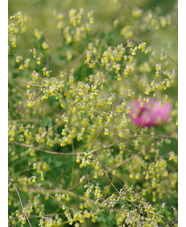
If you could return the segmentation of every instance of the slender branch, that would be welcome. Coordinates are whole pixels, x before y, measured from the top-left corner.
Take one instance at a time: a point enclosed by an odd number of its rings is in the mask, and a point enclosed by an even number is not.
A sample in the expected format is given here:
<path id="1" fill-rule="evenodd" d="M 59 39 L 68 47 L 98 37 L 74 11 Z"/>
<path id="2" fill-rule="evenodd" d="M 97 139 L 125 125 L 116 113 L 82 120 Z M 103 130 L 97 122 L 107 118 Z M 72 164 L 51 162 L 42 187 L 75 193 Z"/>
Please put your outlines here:
<path id="1" fill-rule="evenodd" d="M 73 197 L 78 198 L 84 201 L 88 201 L 93 204 L 95 205 L 95 201 L 89 198 L 87 198 L 83 196 L 77 194 L 73 192 L 68 191 L 63 189 L 54 189 L 36 188 L 31 187 L 23 183 L 21 183 L 23 185 L 29 189 L 31 190 L 45 195 L 46 194 L 51 198 L 53 199 L 62 205 L 66 207 L 71 210 L 76 211 L 74 212 L 78 211 L 73 208 L 68 207 L 60 201 L 53 196 L 47 193 L 67 193 Z M 105 207 L 100 203 L 99 204 L 99 205 L 102 208 L 109 210 L 111 208 Z M 20 182 L 18 180 L 14 180 L 17 181 L 19 184 Z M 115 207 L 114 210 L 116 210 Z M 10 178 L 12 178 L 11 176 Z"/>
<path id="2" fill-rule="evenodd" d="M 37 85 L 25 82 L 12 78 L 13 77 L 8 77 L 8 78 L 17 82 L 20 83 L 27 85 L 30 85 L 31 86 L 43 88 L 44 86 L 41 85 Z"/>
<path id="3" fill-rule="evenodd" d="M 13 141 L 8 141 L 8 143 L 16 145 L 30 148 L 43 152 L 56 155 L 74 155 L 83 154 L 84 152 L 69 153 L 65 153 L 52 151 L 47 150 L 36 147 L 32 146 L 34 145 L 23 144 L 25 143 L 20 143 Z"/>
<path id="4" fill-rule="evenodd" d="M 71 172 L 71 177 L 70 184 L 69 184 L 71 188 L 71 185 L 73 185 L 74 175 L 74 171 L 75 173 L 74 168 L 75 158 L 73 155 L 72 159 L 72 163 Z M 72 153 L 75 153 L 74 141 L 72 141 Z"/>
<path id="5" fill-rule="evenodd" d="M 120 163 L 111 169 L 115 169 L 125 164 L 137 156 L 141 155 L 143 152 L 144 151 L 141 151 L 133 155 L 127 159 L 125 160 L 121 163 Z M 160 140 L 155 141 L 154 144 L 156 144 L 161 141 L 164 139 L 162 138 L 171 138 L 168 136 L 177 131 L 177 129 L 174 130 L 172 130 L 172 131 L 168 133 L 166 137 L 164 136 L 165 137 L 158 139 Z M 150 146 L 148 146 L 145 150 L 145 152 L 149 150 L 152 146 L 151 144 Z"/>
<path id="6" fill-rule="evenodd" d="M 21 222 L 19 221 L 17 222 L 13 225 L 10 227 L 14 227 L 19 223 Z"/>
<path id="7" fill-rule="evenodd" d="M 11 177 L 9 177 L 10 180 L 13 186 L 16 191 L 19 198 L 22 209 L 27 220 L 29 224 L 29 226 L 33 227 L 32 226 L 30 222 L 29 219 L 26 214 L 22 201 L 20 194 L 17 188 L 11 179 Z"/>
<path id="8" fill-rule="evenodd" d="M 160 141 L 165 138 L 172 138 L 177 139 L 178 137 L 173 136 L 169 136 L 174 132 L 178 130 L 176 129 L 166 135 L 153 135 L 149 134 L 139 135 L 133 135 L 126 138 L 116 143 L 113 143 L 105 147 L 92 150 L 88 151 L 91 152 L 93 152 L 92 153 L 103 149 L 107 149 L 122 142 L 138 137 L 151 137 L 149 136 L 156 137 L 160 137 L 161 139 L 154 143 L 156 143 Z M 60 152 L 52 151 L 47 150 L 36 147 L 34 146 L 36 145 L 30 145 L 22 143 L 20 143 L 13 141 L 8 141 L 9 144 L 13 144 L 16 145 L 30 148 L 47 153 L 53 154 L 56 155 L 74 155 L 83 154 L 86 152 L 72 152 L 64 153 Z M 53 129 L 56 125 L 58 122 L 51 128 Z M 132 155 L 129 159 L 128 161 L 131 160 L 130 158 L 134 157 Z M 134 156 L 139 155 L 138 153 L 134 155 Z M 47 133 L 49 133 L 50 129 Z M 126 159 L 125 161 L 127 161 Z M 117 168 L 116 166 L 115 168 Z"/>
<path id="9" fill-rule="evenodd" d="M 132 135 L 115 143 L 110 144 L 107 146 L 100 148 L 95 149 L 90 151 L 90 152 L 94 152 L 104 149 L 108 149 L 115 145 L 119 145 L 118 144 L 128 140 L 133 139 L 137 137 L 159 137 L 163 139 L 164 138 L 169 138 L 176 139 L 179 137 L 175 136 L 170 136 L 173 132 L 177 131 L 177 129 L 175 130 L 170 134 L 168 135 L 169 134 L 165 135 L 156 135 L 150 134 L 136 135 Z"/>
<path id="10" fill-rule="evenodd" d="M 42 217 L 43 219 L 49 216 L 63 215 L 65 214 L 63 213 L 53 213 L 49 214 L 44 214 Z M 37 215 L 31 215 L 29 216 L 30 220 L 32 218 L 41 218 L 41 216 Z M 13 218 L 16 220 L 19 218 L 15 217 Z"/>
<path id="11" fill-rule="evenodd" d="M 18 119 L 14 120 L 12 119 L 7 121 L 12 122 L 38 122 L 41 120 L 39 119 Z"/>
<path id="12" fill-rule="evenodd" d="M 42 136 L 39 141 L 36 142 L 33 146 L 35 147 L 44 137 L 58 125 L 61 121 L 64 116 L 62 114 L 62 117 L 55 123 L 57 124 L 55 124 Z"/>
<path id="13" fill-rule="evenodd" d="M 116 191 L 117 192 L 119 193 L 118 189 L 117 189 L 113 183 L 108 175 L 107 171 L 106 171 L 101 163 L 99 164 L 101 165 L 104 172 L 112 186 Z"/>
<path id="14" fill-rule="evenodd" d="M 33 100 L 35 100 L 42 92 L 43 91 L 39 90 L 32 99 Z"/>
<path id="15" fill-rule="evenodd" d="M 166 54 L 167 56 L 175 65 L 176 66 L 178 67 L 178 64 L 167 52 L 166 50 Z M 156 47 L 155 48 L 160 51 L 161 51 L 161 49 Z"/>
<path id="16" fill-rule="evenodd" d="M 79 57 L 75 60 L 64 70 L 65 72 L 68 71 L 77 63 L 83 58 L 86 52 L 86 50 L 84 50 L 80 56 L 77 56 Z"/>
<path id="17" fill-rule="evenodd" d="M 102 34 L 107 25 L 111 23 L 111 21 L 115 19 L 127 4 L 127 1 L 124 1 L 126 2 L 121 5 L 121 6 L 113 15 L 103 26 L 98 33 L 94 39 L 95 40 Z"/>
<path id="18" fill-rule="evenodd" d="M 89 198 L 83 197 L 85 196 L 77 195 L 76 193 L 72 192 L 62 189 L 50 189 L 40 188 L 42 187 L 38 188 L 33 187 L 26 185 L 28 184 L 21 183 L 16 179 L 15 178 L 14 180 L 19 183 L 31 190 L 42 194 L 47 194 L 47 195 L 55 200 L 62 205 L 65 205 L 53 196 L 48 194 L 49 193 L 67 193 L 73 197 L 78 198 L 82 200 L 92 202 L 90 203 L 95 203 L 95 201 Z M 74 210 L 75 210 L 75 209 L 68 207 L 69 209 Z M 11 178 L 13 179 L 14 178 L 10 177 L 11 176 L 7 177 L 10 179 Z M 67 207 L 66 204 L 65 206 Z"/>
<path id="19" fill-rule="evenodd" d="M 28 167 L 27 169 L 20 171 L 14 174 L 17 175 L 21 173 L 26 172 L 28 172 L 26 171 L 33 173 L 30 171 L 34 169 L 32 168 L 29 169 Z"/>

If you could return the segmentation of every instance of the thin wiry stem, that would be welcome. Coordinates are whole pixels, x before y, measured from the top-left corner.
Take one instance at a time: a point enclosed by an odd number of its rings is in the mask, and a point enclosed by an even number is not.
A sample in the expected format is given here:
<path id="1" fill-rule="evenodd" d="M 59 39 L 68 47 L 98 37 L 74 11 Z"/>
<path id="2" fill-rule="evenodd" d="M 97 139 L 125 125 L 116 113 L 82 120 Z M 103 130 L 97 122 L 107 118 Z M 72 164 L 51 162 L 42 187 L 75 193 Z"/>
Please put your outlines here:
<path id="1" fill-rule="evenodd" d="M 57 124 L 55 124 L 42 136 L 39 141 L 36 142 L 33 146 L 35 147 L 42 139 L 46 137 L 48 133 L 54 129 L 59 123 L 60 125 L 61 120 L 65 117 L 63 115 L 68 111 L 65 111 L 61 117 L 56 123 Z"/>
<path id="2" fill-rule="evenodd" d="M 106 171 L 101 163 L 99 164 L 101 165 L 104 172 L 112 186 L 116 191 L 117 192 L 119 193 L 118 189 L 117 189 L 113 183 L 108 175 L 107 171 Z"/>
<path id="3" fill-rule="evenodd" d="M 10 227 L 14 227 L 19 223 L 21 222 L 19 221 L 17 222 L 13 225 Z"/>
<path id="4" fill-rule="evenodd" d="M 20 203 L 25 216 L 29 224 L 29 226 L 33 227 L 32 226 L 30 222 L 29 219 L 26 214 L 22 201 L 20 194 L 17 188 L 11 179 L 11 177 L 9 177 L 10 180 L 12 184 L 16 191 L 19 198 Z"/>
<path id="5" fill-rule="evenodd" d="M 94 152 L 99 151 L 104 149 L 108 149 L 114 146 L 119 144 L 120 143 L 124 142 L 128 140 L 133 139 L 137 137 L 158 137 L 163 138 L 161 139 L 168 138 L 176 139 L 179 137 L 175 136 L 170 136 L 172 133 L 177 131 L 177 129 L 173 131 L 172 130 L 171 134 L 163 135 L 157 135 L 149 134 L 137 135 L 133 135 L 129 136 L 126 138 L 114 143 L 110 144 L 106 146 L 101 147 L 103 148 L 98 148 L 90 151 L 90 152 Z"/>
<path id="6" fill-rule="evenodd" d="M 46 195 L 46 194 L 51 198 L 58 202 L 60 205 L 64 206 L 69 209 L 72 210 L 77 211 L 73 208 L 67 207 L 66 205 L 53 196 L 48 193 L 67 193 L 72 196 L 77 198 L 77 197 L 82 200 L 87 201 L 94 203 L 94 200 L 93 200 L 89 198 L 85 198 L 84 196 L 78 195 L 76 193 L 67 191 L 63 189 L 50 189 L 40 188 L 42 187 L 38 188 L 32 187 L 27 185 L 23 183 L 21 183 L 16 179 L 13 179 L 17 182 L 21 184 L 26 187 L 27 187 L 27 189 L 40 193 Z M 9 176 L 9 178 L 13 178 Z"/>
<path id="7" fill-rule="evenodd" d="M 160 137 L 161 139 L 156 142 L 160 141 L 165 138 L 172 138 L 176 139 L 179 137 L 175 136 L 169 136 L 174 132 L 178 130 L 176 129 L 166 135 L 154 135 L 150 134 L 138 135 L 133 135 L 126 138 L 118 142 L 114 143 L 111 144 L 105 147 L 99 148 L 93 150 L 87 151 L 93 153 L 100 150 L 104 149 L 108 149 L 113 146 L 125 141 L 138 137 Z M 57 155 L 73 155 L 84 154 L 87 152 L 71 152 L 65 153 L 53 151 L 51 151 L 39 148 L 40 147 L 35 147 L 35 145 L 30 145 L 22 143 L 20 143 L 13 141 L 8 141 L 9 144 L 13 144 L 16 145 L 30 148 L 47 153 Z M 142 152 L 135 154 L 134 156 L 141 154 Z M 130 157 L 128 161 L 132 160 L 130 159 Z"/>
<path id="8" fill-rule="evenodd" d="M 8 120 L 8 122 L 38 122 L 42 120 L 40 119 L 15 119 L 17 120 L 10 119 L 12 120 Z"/>
<path id="9" fill-rule="evenodd" d="M 137 156 L 141 155 L 143 152 L 143 151 L 141 151 L 133 155 L 127 159 L 125 160 L 121 163 L 120 163 L 111 169 L 115 169 L 118 168 L 123 165 L 125 164 Z M 166 137 L 162 137 L 158 140 L 154 142 L 154 144 L 158 143 L 164 139 L 165 138 L 171 138 L 168 136 L 177 131 L 177 129 L 176 129 L 174 130 L 172 130 L 172 131 L 168 133 Z M 144 150 L 145 152 L 149 150 L 152 146 L 153 145 L 150 145 Z"/>
<path id="10" fill-rule="evenodd" d="M 15 79 L 11 77 L 8 77 L 8 78 L 17 82 L 20 83 L 31 86 L 43 88 L 45 86 L 33 84 L 25 82 Z"/>
<path id="11" fill-rule="evenodd" d="M 20 143 L 13 141 L 8 141 L 8 143 L 16 145 L 25 147 L 34 149 L 40 151 L 51 154 L 56 155 L 74 155 L 83 154 L 83 152 L 78 152 L 74 153 L 68 152 L 70 153 L 66 153 L 51 151 L 47 150 L 36 147 L 32 146 L 34 145 L 23 144 L 25 143 Z"/>

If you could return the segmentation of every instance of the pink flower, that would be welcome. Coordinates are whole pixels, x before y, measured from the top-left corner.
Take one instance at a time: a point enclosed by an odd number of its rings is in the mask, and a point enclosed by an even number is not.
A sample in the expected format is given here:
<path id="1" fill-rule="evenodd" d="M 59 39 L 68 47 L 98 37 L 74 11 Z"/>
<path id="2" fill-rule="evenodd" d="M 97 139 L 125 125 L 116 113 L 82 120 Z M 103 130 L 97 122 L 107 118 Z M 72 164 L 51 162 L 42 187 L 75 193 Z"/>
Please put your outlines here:
<path id="1" fill-rule="evenodd" d="M 146 127 L 157 126 L 162 124 L 168 120 L 170 118 L 169 113 L 171 109 L 171 105 L 168 103 L 167 102 L 162 104 L 162 106 L 160 106 L 160 102 L 158 101 L 154 101 L 153 97 L 152 99 L 151 97 L 149 103 L 147 103 L 143 101 L 141 102 L 142 106 L 140 106 L 140 102 L 137 100 L 133 101 L 131 104 L 131 111 L 129 115 L 129 116 L 135 124 L 142 127 Z"/>

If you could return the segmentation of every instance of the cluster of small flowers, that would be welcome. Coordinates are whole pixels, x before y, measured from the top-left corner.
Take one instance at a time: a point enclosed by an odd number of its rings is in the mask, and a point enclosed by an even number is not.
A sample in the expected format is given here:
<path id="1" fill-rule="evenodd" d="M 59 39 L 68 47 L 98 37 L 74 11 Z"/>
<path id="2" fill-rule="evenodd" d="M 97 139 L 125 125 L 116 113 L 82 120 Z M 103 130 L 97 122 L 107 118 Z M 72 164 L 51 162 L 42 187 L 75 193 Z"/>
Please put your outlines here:
<path id="1" fill-rule="evenodd" d="M 82 140 L 85 133 L 86 129 L 89 124 L 89 117 L 96 120 L 99 126 L 104 125 L 104 134 L 109 136 L 109 126 L 113 121 L 117 122 L 117 127 L 118 135 L 123 138 L 129 134 L 128 127 L 128 123 L 130 120 L 127 116 L 130 112 L 130 108 L 126 105 L 126 101 L 121 102 L 121 104 L 117 106 L 115 111 L 108 111 L 108 107 L 106 116 L 102 109 L 106 108 L 105 104 L 110 106 L 114 101 L 113 94 L 107 98 L 104 97 L 106 94 L 101 93 L 105 81 L 103 73 L 98 71 L 94 76 L 92 75 L 89 76 L 89 83 L 82 82 L 78 81 L 77 84 L 74 79 L 73 72 L 69 76 L 61 74 L 62 75 L 57 78 L 52 77 L 45 82 L 43 91 L 44 95 L 39 98 L 35 101 L 28 101 L 29 107 L 33 106 L 36 102 L 46 99 L 51 96 L 56 96 L 56 99 L 58 99 L 62 108 L 66 107 L 65 102 L 70 103 L 70 108 L 72 112 L 65 113 L 64 120 L 65 123 L 62 135 L 64 136 L 61 142 L 60 141 L 61 146 L 65 146 L 67 144 L 71 144 L 73 138 L 77 136 L 78 140 Z M 117 50 L 124 47 L 120 45 L 115 49 L 111 52 L 107 51 L 103 52 L 103 59 L 101 64 L 106 65 L 105 61 L 109 61 L 112 62 L 112 68 L 119 64 L 114 62 L 115 58 L 117 62 L 118 55 Z M 143 84 L 143 91 L 145 89 L 144 93 L 147 95 L 154 90 L 150 87 L 147 88 L 148 82 L 147 85 Z M 145 43 L 140 43 L 137 48 L 143 52 L 147 51 Z M 173 84 L 176 75 L 173 70 L 172 74 L 166 71 L 168 77 L 171 78 Z M 133 99 L 135 96 L 135 92 L 128 88 L 128 97 Z M 127 47 L 129 47 L 132 53 L 136 48 L 131 42 L 127 42 Z M 80 119 L 86 125 L 82 125 L 80 129 L 79 127 Z M 129 67 L 128 66 L 124 71 L 125 76 L 128 73 Z M 156 69 L 160 71 L 160 65 L 156 65 Z M 144 102 L 149 102 L 149 98 L 144 98 Z M 68 126 L 70 122 L 73 123 L 73 128 Z M 91 132 L 95 132 L 95 127 L 91 126 L 92 128 Z M 77 122 L 77 117 L 74 113 L 78 113 L 79 117 Z M 164 83 L 159 79 L 162 87 Z M 88 134 L 87 138 L 92 138 L 92 136 Z M 140 103 L 143 103 L 142 99 L 139 98 Z M 97 111 L 92 107 L 97 106 Z M 110 60 L 107 59 L 106 55 L 108 55 Z M 100 115 L 97 114 L 99 109 Z M 87 115 L 87 119 L 85 118 L 85 114 Z M 165 98 L 167 101 L 167 94 Z M 105 117 L 105 122 L 103 125 L 104 119 Z M 118 59 L 119 62 L 122 59 Z M 141 64 L 139 68 L 141 70 Z M 162 91 L 159 88 L 158 91 Z M 82 119 L 82 113 L 84 114 Z M 66 120 L 66 118 L 72 120 Z M 67 137 L 67 131 L 69 134 Z M 115 50 L 115 55 L 114 57 L 114 52 Z M 112 71 L 110 68 L 108 70 Z M 77 130 L 79 132 L 77 135 Z M 110 57 L 113 56 L 113 59 Z M 64 89 L 65 83 L 66 85 Z"/>
<path id="2" fill-rule="evenodd" d="M 140 27 L 142 31 L 147 30 L 158 30 L 162 27 L 163 28 L 167 26 L 170 26 L 171 24 L 171 19 L 169 15 L 165 16 L 159 16 L 154 13 L 150 11 L 146 13 L 142 19 L 142 22 Z"/>
<path id="3" fill-rule="evenodd" d="M 133 72 L 134 72 L 136 65 L 134 56 L 136 55 L 138 49 L 139 50 L 140 50 L 146 54 L 148 54 L 151 50 L 149 46 L 148 48 L 146 42 L 142 42 L 140 43 L 135 45 L 133 42 L 128 40 L 126 46 L 122 46 L 124 45 L 122 43 L 114 47 L 108 46 L 110 47 L 105 47 L 105 45 L 99 46 L 98 45 L 99 42 L 97 40 L 94 44 L 92 43 L 89 44 L 88 49 L 86 53 L 86 59 L 85 63 L 91 68 L 94 68 L 96 64 L 103 69 L 104 69 L 109 72 L 114 72 L 118 80 L 122 80 L 122 74 L 127 75 Z"/>
<path id="4" fill-rule="evenodd" d="M 87 32 L 89 32 L 91 28 L 91 24 L 95 23 L 94 22 L 94 17 L 93 19 L 94 12 L 92 11 L 87 13 L 87 22 L 84 18 L 84 10 L 82 7 L 79 11 L 79 13 L 77 10 L 73 9 L 70 10 L 68 14 L 69 22 L 68 20 L 69 25 L 66 24 L 64 20 L 65 18 L 63 14 L 61 13 L 56 13 L 58 12 L 54 11 L 54 16 L 56 20 L 58 20 L 57 28 L 63 31 L 64 37 L 65 40 L 67 44 L 69 44 L 74 41 L 75 42 L 79 42 L 87 37 Z M 72 24 L 72 28 L 71 26 Z"/>
<path id="5" fill-rule="evenodd" d="M 60 99 L 58 100 L 62 103 L 64 103 L 62 93 L 64 85 L 64 81 L 59 79 L 59 78 L 52 77 L 49 79 L 42 78 L 40 77 L 38 72 L 34 71 L 31 73 L 32 81 L 31 81 L 34 85 L 34 81 L 39 80 L 40 78 L 40 82 L 42 85 L 41 91 L 44 94 L 38 97 L 34 100 L 33 98 L 35 95 L 36 88 L 32 86 L 27 87 L 27 92 L 29 100 L 27 100 L 27 107 L 32 108 L 35 104 L 48 99 L 49 97 L 56 96 L 56 99 Z M 44 76 L 49 76 L 51 72 L 51 70 L 47 70 L 47 68 L 45 67 L 41 69 L 41 70 Z"/>
<path id="6" fill-rule="evenodd" d="M 17 36 L 19 32 L 24 33 L 26 30 L 25 22 L 26 22 L 28 18 L 22 15 L 22 12 L 21 11 L 19 12 L 18 13 L 14 15 L 9 18 L 10 21 L 8 27 L 8 40 L 10 44 L 9 45 L 9 52 L 11 47 L 15 48 L 17 44 L 17 40 L 16 36 Z"/>
<path id="7" fill-rule="evenodd" d="M 158 9 L 154 11 L 156 12 L 149 11 L 145 13 L 143 10 L 136 6 L 134 6 L 131 13 L 134 18 L 135 18 L 135 26 L 133 25 L 128 24 L 121 28 L 120 33 L 126 40 L 135 37 L 136 32 L 136 28 L 139 27 L 140 29 L 140 31 L 149 31 L 147 30 L 155 31 L 166 27 L 171 25 L 171 19 L 170 15 L 160 16 L 158 10 Z M 118 19 L 116 19 L 113 24 L 114 28 L 117 28 L 119 23 Z M 138 19 L 137 21 L 136 19 L 137 17 Z"/>
<path id="8" fill-rule="evenodd" d="M 40 196 L 39 194 L 35 195 L 34 195 L 27 190 L 27 187 L 23 187 L 23 191 L 28 193 L 27 196 L 28 196 L 28 200 L 26 205 L 24 205 L 24 210 L 21 211 L 16 209 L 12 214 L 10 217 L 9 222 L 12 224 L 16 224 L 18 220 L 21 224 L 21 227 L 23 227 L 26 223 L 28 218 L 34 213 L 39 214 L 39 216 L 43 216 L 42 215 L 44 211 L 44 206 L 42 203 L 41 205 Z M 13 200 L 14 202 L 14 199 Z"/>
<path id="9" fill-rule="evenodd" d="M 16 140 L 17 138 L 19 142 L 27 141 L 24 143 L 28 144 L 32 141 L 33 137 L 32 133 L 35 128 L 35 126 L 30 124 L 26 124 L 26 125 L 18 123 L 19 122 L 10 122 L 8 126 L 8 134 L 10 141 L 14 141 L 16 137 Z"/>
<path id="10" fill-rule="evenodd" d="M 36 40 L 41 41 L 42 41 L 41 43 L 41 47 L 44 51 L 45 50 L 49 49 L 50 46 L 46 39 L 44 38 L 43 31 L 38 30 L 36 27 L 34 30 L 34 35 L 36 39 Z M 37 63 L 40 63 L 40 58 L 38 57 Z"/>
<path id="11" fill-rule="evenodd" d="M 36 173 L 40 175 L 40 177 L 41 181 L 44 181 L 44 173 L 48 171 L 50 171 L 50 167 L 49 164 L 45 163 L 47 162 L 41 161 L 39 162 L 34 162 L 33 165 L 33 170 L 36 170 Z"/>
<path id="12" fill-rule="evenodd" d="M 23 56 L 18 56 L 17 54 L 16 59 L 16 63 L 19 63 L 19 68 L 20 70 L 24 70 L 29 68 L 31 59 L 26 57 L 27 58 L 23 58 Z M 30 49 L 29 52 L 33 53 L 33 56 L 30 57 L 34 57 L 32 58 L 36 59 L 37 66 L 38 65 L 42 64 L 41 63 L 42 57 L 43 59 L 43 55 L 40 51 L 38 54 L 38 51 L 34 48 L 32 49 Z M 33 83 L 34 85 L 34 82 Z"/>
<path id="13" fill-rule="evenodd" d="M 44 95 L 34 100 L 33 99 L 36 93 L 35 87 L 27 86 L 28 101 L 27 105 L 30 107 L 43 100 L 47 99 L 51 96 L 56 96 L 60 103 L 61 107 L 66 107 L 65 102 L 64 96 L 72 106 L 71 108 L 74 113 L 80 110 L 81 113 L 86 113 L 88 110 L 88 115 L 90 115 L 92 119 L 95 117 L 98 119 L 98 126 L 103 124 L 104 115 L 103 112 L 100 116 L 96 114 L 94 115 L 95 110 L 91 107 L 93 107 L 94 100 L 98 108 L 104 107 L 105 103 L 111 105 L 114 101 L 112 96 L 107 98 L 108 102 L 101 93 L 99 87 L 102 89 L 105 82 L 104 76 L 102 72 L 97 72 L 95 76 L 91 75 L 89 77 L 89 82 L 93 84 L 91 85 L 82 82 L 78 82 L 78 86 L 74 81 L 73 74 L 71 76 L 69 73 L 69 83 L 67 75 L 65 81 L 62 73 L 60 77 L 56 78 L 53 77 L 45 81 L 44 85 L 45 89 L 42 89 Z M 122 44 L 113 49 L 109 47 L 101 55 L 101 49 L 99 49 L 105 45 L 99 45 L 99 40 L 95 40 L 95 46 L 89 43 L 88 52 L 92 57 L 93 53 L 98 59 L 102 58 L 101 59 L 100 63 L 105 69 L 110 71 L 115 70 L 115 73 L 117 73 L 117 79 L 121 80 L 119 72 L 120 68 L 122 64 L 119 63 L 123 58 L 129 58 L 129 63 L 133 62 L 134 58 L 133 57 L 136 53 L 137 48 L 143 52 L 148 53 L 150 49 L 146 48 L 146 43 L 142 42 L 138 46 L 134 45 L 131 41 L 127 43 L 126 49 L 122 45 Z M 124 132 L 123 129 L 127 129 L 129 119 L 123 113 L 123 119 L 121 122 L 117 113 L 122 113 L 124 112 L 129 113 L 129 109 L 125 101 L 116 107 L 116 113 L 110 112 L 111 113 L 107 116 L 104 128 L 104 134 L 108 136 L 110 132 L 109 127 L 109 122 L 114 118 L 122 127 L 117 127 L 118 135 L 123 138 L 129 133 L 128 131 Z M 77 136 L 78 140 L 82 140 L 85 131 L 84 126 L 78 135 L 76 134 L 77 129 L 73 128 L 69 134 L 69 138 L 65 137 L 60 143 L 63 147 L 66 144 L 71 144 L 73 138 Z M 37 72 L 33 71 L 31 75 L 32 83 L 35 84 L 37 80 L 40 80 L 41 78 Z M 41 70 L 43 73 L 43 75 L 47 76 L 52 72 L 45 67 Z M 166 71 L 167 74 L 173 83 L 176 76 L 174 72 L 171 74 Z M 135 98 L 135 93 L 130 88 L 128 91 L 128 97 Z M 127 75 L 130 68 L 126 62 L 122 65 L 126 65 L 126 69 L 124 70 L 124 74 Z M 132 55 L 124 56 L 124 53 L 127 49 L 127 47 Z M 149 72 L 149 70 L 143 70 L 140 64 L 139 69 L 140 73 Z M 146 96 L 153 90 L 148 87 L 145 91 Z M 50 138 L 48 142 L 49 146 L 51 146 L 54 144 Z M 160 64 L 156 64 L 156 68 L 160 73 Z M 35 57 L 36 57 L 37 52 L 34 48 L 32 51 Z M 69 85 L 67 89 L 63 90 L 65 84 Z M 94 134 L 89 135 L 90 140 Z M 88 61 L 92 58 L 88 57 L 86 61 Z M 93 92 L 91 94 L 90 92 L 91 87 Z M 92 131 L 96 131 L 93 126 Z M 111 65 L 106 69 L 109 63 Z M 155 83 L 151 82 L 151 86 Z M 68 118 L 73 116 L 71 114 Z M 89 105 L 84 105 L 87 103 Z M 100 93 L 100 96 L 97 95 Z M 86 122 L 88 123 L 87 118 Z M 158 87 L 156 86 L 154 89 Z"/>
<path id="14" fill-rule="evenodd" d="M 47 227 L 54 226 L 56 227 L 61 226 L 63 225 L 62 218 L 59 218 L 59 215 L 55 215 L 55 216 L 54 218 L 48 217 L 47 216 L 40 219 L 39 224 L 38 226 L 43 227 Z"/>
<path id="15" fill-rule="evenodd" d="M 96 185 L 92 184 L 85 184 L 84 187 L 86 189 L 85 193 L 85 197 L 87 198 L 92 197 L 93 194 L 94 196 L 94 197 L 98 203 L 98 199 L 101 199 L 103 195 L 102 196 L 102 191 L 98 184 L 98 182 Z"/>
<path id="16" fill-rule="evenodd" d="M 139 226 L 143 225 L 144 226 L 148 226 L 153 223 L 154 226 L 158 225 L 158 223 L 162 223 L 163 217 L 164 216 L 158 215 L 158 207 L 154 208 L 151 204 L 144 200 L 140 194 L 135 190 L 131 187 L 127 188 L 122 188 L 119 192 L 118 194 L 113 193 L 112 195 L 108 197 L 101 203 L 100 202 L 100 207 L 106 207 L 109 209 L 109 213 L 113 215 L 117 214 L 116 215 L 116 219 L 117 225 L 118 226 L 128 225 L 131 224 L 135 226 Z M 119 210 L 121 211 L 116 213 L 116 211 L 115 206 L 118 210 L 119 205 L 120 206 Z"/>
<path id="17" fill-rule="evenodd" d="M 56 193 L 55 196 L 58 201 L 61 201 L 61 199 L 68 202 L 69 200 L 70 202 L 70 196 L 67 194 L 62 194 Z"/>
<path id="18" fill-rule="evenodd" d="M 25 58 L 25 59 L 21 56 L 16 56 L 16 63 L 22 63 L 19 65 L 19 69 L 21 70 L 26 69 L 28 69 L 30 62 L 30 58 Z"/>
<path id="19" fill-rule="evenodd" d="M 158 200 L 163 198 L 163 196 L 166 192 L 168 187 L 167 182 L 169 182 L 170 188 L 169 186 L 169 191 L 171 194 L 175 194 L 176 183 L 177 179 L 176 164 L 177 159 L 175 158 L 175 173 L 172 169 L 172 174 L 168 174 L 167 161 L 167 159 L 163 159 L 161 155 L 159 153 L 159 149 L 156 149 L 153 147 L 149 150 L 150 154 L 155 154 L 155 161 L 149 163 L 149 158 L 153 159 L 151 155 L 145 155 L 144 158 L 140 157 L 138 157 L 134 158 L 132 162 L 128 164 L 127 165 L 126 167 L 130 174 L 129 176 L 132 180 L 134 185 L 136 183 L 135 182 L 139 181 L 143 182 L 143 188 L 142 193 L 144 197 L 147 194 L 152 194 L 152 201 L 155 202 Z M 170 157 L 176 157 L 174 152 L 172 152 Z M 153 187 L 153 191 L 152 193 L 152 189 Z"/>
<path id="20" fill-rule="evenodd" d="M 167 90 L 167 88 L 171 87 L 174 83 L 176 79 L 177 75 L 176 71 L 174 69 L 170 70 L 164 70 L 162 69 L 162 65 L 159 63 L 155 65 L 155 76 L 150 83 L 150 84 L 145 81 L 142 82 L 146 82 L 143 84 L 144 94 L 146 95 L 150 95 L 148 94 L 153 93 L 153 96 L 156 97 L 156 94 L 159 90 L 159 92 Z M 154 69 L 152 67 L 150 70 L 148 63 L 144 63 L 144 64 L 140 66 L 139 71 L 143 72 L 141 73 L 148 72 Z M 166 97 L 168 97 L 167 95 Z"/>

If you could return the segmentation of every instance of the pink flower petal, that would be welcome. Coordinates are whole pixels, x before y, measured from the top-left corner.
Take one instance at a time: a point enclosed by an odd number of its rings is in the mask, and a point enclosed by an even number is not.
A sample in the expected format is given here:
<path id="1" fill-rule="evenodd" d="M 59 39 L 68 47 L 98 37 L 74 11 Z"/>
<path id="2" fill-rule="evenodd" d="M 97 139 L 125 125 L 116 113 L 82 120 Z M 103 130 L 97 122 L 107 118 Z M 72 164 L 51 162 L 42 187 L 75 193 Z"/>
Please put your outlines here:
<path id="1" fill-rule="evenodd" d="M 167 102 L 160 106 L 160 102 L 159 101 L 155 101 L 155 103 L 153 98 L 150 98 L 149 104 L 143 101 L 143 107 L 140 107 L 140 102 L 137 100 L 133 101 L 131 104 L 131 111 L 129 114 L 129 116 L 135 124 L 142 127 L 146 127 L 157 126 L 162 124 L 168 120 L 170 118 L 169 113 L 171 109 L 171 105 L 168 103 Z M 136 115 L 136 118 L 134 118 L 134 115 Z"/>

